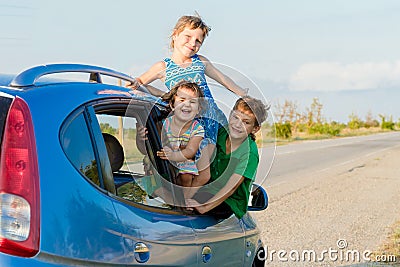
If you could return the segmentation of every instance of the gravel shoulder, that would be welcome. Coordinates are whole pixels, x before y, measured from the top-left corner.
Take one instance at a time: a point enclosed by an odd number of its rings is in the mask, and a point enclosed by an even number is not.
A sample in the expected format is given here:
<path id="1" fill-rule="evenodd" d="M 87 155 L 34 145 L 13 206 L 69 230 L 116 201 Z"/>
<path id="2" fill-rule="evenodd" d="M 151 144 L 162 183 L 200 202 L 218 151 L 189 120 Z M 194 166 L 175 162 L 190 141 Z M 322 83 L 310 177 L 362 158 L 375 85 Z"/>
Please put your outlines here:
<path id="1" fill-rule="evenodd" d="M 342 165 L 298 177 L 289 183 L 282 183 L 266 188 L 270 199 L 269 207 L 266 211 L 253 213 L 262 232 L 263 239 L 267 249 L 267 266 L 344 266 L 363 262 L 362 253 L 377 250 L 389 234 L 391 226 L 400 219 L 400 146 L 348 162 Z M 300 254 L 306 250 L 311 250 L 316 253 L 317 261 L 298 260 L 296 252 Z M 361 259 L 352 256 L 348 261 L 341 256 L 350 250 L 361 252 Z M 279 250 L 286 252 L 280 259 L 277 254 Z M 338 251 L 330 255 L 324 251 Z M 341 246 L 345 245 L 344 249 L 338 247 L 338 241 Z"/>

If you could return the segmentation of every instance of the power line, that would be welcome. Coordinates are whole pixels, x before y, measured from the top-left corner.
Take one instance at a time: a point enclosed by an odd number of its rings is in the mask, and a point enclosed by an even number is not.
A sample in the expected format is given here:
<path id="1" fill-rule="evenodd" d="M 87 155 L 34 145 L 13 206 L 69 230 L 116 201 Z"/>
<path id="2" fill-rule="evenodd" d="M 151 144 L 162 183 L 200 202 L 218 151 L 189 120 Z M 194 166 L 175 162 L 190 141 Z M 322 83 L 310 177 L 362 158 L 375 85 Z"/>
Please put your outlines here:
<path id="1" fill-rule="evenodd" d="M 0 14 L 1 17 L 31 17 L 31 15 L 29 14 Z"/>
<path id="2" fill-rule="evenodd" d="M 23 9 L 32 9 L 32 7 L 28 6 L 14 5 L 0 4 L 0 8 L 5 7 L 3 8 L 8 8 Z"/>
<path id="3" fill-rule="evenodd" d="M 24 41 L 29 40 L 28 38 L 18 37 L 1 37 L 0 35 L 0 40 L 13 40 Z"/>

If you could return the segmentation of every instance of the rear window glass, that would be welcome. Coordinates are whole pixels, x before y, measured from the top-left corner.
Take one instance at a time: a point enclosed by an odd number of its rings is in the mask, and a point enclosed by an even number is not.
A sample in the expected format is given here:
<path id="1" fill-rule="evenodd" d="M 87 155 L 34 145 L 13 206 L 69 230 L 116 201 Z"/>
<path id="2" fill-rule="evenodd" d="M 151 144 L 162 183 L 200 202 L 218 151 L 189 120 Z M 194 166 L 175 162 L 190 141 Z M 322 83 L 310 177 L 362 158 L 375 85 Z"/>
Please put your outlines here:
<path id="1" fill-rule="evenodd" d="M 81 113 L 69 122 L 64 129 L 61 139 L 63 148 L 68 158 L 74 166 L 76 168 L 87 178 L 95 184 L 100 186 L 99 173 L 98 174 L 97 164 L 92 143 L 84 115 Z"/>

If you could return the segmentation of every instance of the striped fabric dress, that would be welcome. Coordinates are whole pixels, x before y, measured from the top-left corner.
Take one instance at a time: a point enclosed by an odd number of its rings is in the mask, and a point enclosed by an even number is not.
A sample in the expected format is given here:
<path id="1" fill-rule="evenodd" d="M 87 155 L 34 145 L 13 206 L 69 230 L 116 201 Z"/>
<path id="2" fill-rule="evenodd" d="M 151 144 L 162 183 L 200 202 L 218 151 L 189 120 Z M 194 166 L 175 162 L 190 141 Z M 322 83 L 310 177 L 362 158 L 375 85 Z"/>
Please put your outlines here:
<path id="1" fill-rule="evenodd" d="M 163 125 L 163 129 L 164 133 L 163 135 L 166 140 L 163 140 L 163 145 L 169 146 L 173 151 L 178 151 L 185 148 L 189 141 L 192 137 L 197 136 L 204 137 L 204 129 L 200 123 L 194 119 L 191 125 L 186 132 L 179 136 L 175 136 L 172 131 L 171 126 L 173 116 L 165 118 Z M 181 162 L 172 162 L 179 170 L 179 174 L 188 173 L 195 175 L 198 175 L 198 170 L 196 164 L 196 160 L 192 159 L 193 160 L 189 160 Z"/>
<path id="2" fill-rule="evenodd" d="M 177 83 L 184 80 L 197 83 L 204 93 L 206 106 L 202 108 L 199 119 L 198 119 L 205 129 L 205 142 L 202 142 L 201 148 L 202 148 L 209 143 L 216 144 L 216 141 L 220 125 L 227 125 L 227 120 L 224 114 L 216 104 L 206 81 L 205 72 L 205 66 L 197 54 L 192 56 L 192 64 L 184 69 L 178 65 L 169 58 L 164 59 L 166 67 L 166 73 L 165 84 L 169 90 Z"/>

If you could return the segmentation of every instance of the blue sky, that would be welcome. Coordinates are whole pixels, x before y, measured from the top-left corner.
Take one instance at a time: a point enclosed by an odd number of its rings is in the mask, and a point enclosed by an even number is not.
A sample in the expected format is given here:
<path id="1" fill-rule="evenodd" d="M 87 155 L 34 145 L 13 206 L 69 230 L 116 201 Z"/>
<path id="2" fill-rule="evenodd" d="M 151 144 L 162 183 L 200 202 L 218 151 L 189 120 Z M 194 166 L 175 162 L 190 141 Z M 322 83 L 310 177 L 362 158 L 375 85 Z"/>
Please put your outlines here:
<path id="1" fill-rule="evenodd" d="M 177 19 L 182 15 L 198 12 L 212 29 L 199 53 L 207 57 L 242 86 L 250 88 L 250 94 L 266 98 L 272 105 L 285 100 L 296 102 L 301 112 L 311 104 L 314 97 L 318 97 L 323 106 L 324 116 L 329 120 L 347 122 L 348 116 L 353 113 L 364 119 L 368 111 L 379 120 L 378 114 L 391 115 L 396 122 L 400 116 L 400 107 L 397 103 L 400 98 L 400 0 L 347 0 L 325 1 L 316 0 L 250 1 L 186 1 L 80 0 L 59 1 L 55 0 L 0 0 L 0 22 L 2 26 L 0 33 L 0 73 L 16 73 L 33 65 L 58 62 L 73 62 L 100 65 L 133 75 L 139 75 L 155 62 L 169 55 L 169 35 Z M 224 97 L 226 91 L 222 88 L 217 88 L 215 98 Z"/>

